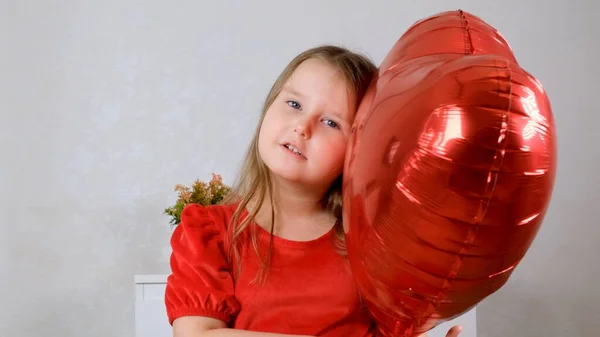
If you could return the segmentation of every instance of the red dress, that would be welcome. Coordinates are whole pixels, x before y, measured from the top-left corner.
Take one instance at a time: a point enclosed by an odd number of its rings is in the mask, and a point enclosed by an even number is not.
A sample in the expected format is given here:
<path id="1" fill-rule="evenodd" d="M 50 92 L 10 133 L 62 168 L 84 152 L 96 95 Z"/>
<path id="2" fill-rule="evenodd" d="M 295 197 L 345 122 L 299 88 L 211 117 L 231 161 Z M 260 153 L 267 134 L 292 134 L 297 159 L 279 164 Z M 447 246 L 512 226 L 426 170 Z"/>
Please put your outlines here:
<path id="1" fill-rule="evenodd" d="M 298 335 L 360 337 L 373 336 L 373 322 L 361 303 L 360 298 L 344 258 L 335 251 L 333 239 L 334 231 L 308 242 L 291 241 L 274 236 L 273 259 L 264 285 L 250 283 L 258 271 L 259 261 L 251 242 L 245 242 L 241 249 L 241 272 L 234 284 L 232 269 L 225 256 L 228 251 L 227 226 L 235 210 L 236 205 L 217 206 L 204 206 L 193 204 L 184 208 L 179 226 L 175 229 L 171 241 L 172 248 L 171 265 L 172 274 L 168 276 L 165 300 L 169 323 L 180 316 L 206 316 L 222 320 L 231 328 L 246 330 Z M 259 243 L 263 248 L 267 247 L 270 233 L 253 223 L 259 234 Z"/>

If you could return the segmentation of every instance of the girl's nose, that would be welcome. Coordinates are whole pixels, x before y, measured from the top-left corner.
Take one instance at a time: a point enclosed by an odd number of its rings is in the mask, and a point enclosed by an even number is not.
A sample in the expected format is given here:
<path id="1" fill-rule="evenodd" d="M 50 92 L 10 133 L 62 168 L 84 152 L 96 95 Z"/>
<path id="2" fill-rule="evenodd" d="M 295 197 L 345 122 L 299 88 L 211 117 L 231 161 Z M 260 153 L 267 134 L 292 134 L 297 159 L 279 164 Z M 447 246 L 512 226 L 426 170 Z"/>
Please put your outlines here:
<path id="1" fill-rule="evenodd" d="M 309 121 L 305 119 L 299 121 L 294 129 L 294 132 L 298 133 L 302 138 L 306 139 L 310 138 L 311 135 Z"/>

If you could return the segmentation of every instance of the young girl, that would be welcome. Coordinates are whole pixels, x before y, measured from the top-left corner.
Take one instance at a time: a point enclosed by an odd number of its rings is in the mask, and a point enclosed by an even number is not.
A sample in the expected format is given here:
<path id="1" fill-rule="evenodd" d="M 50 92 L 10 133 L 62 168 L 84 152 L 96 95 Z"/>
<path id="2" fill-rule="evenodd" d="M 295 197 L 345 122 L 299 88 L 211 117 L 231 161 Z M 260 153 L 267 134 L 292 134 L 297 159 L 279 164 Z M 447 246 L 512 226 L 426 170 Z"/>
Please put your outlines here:
<path id="1" fill-rule="evenodd" d="M 181 214 L 181 222 L 172 235 L 171 274 L 168 278 L 165 300 L 169 322 L 173 325 L 174 337 L 225 336 L 255 337 L 266 336 L 374 336 L 374 326 L 372 320 L 362 305 L 344 254 L 344 238 L 341 223 L 341 178 L 346 148 L 356 110 L 376 70 L 376 66 L 366 57 L 337 46 L 320 46 L 301 53 L 289 63 L 275 82 L 264 103 L 261 118 L 245 158 L 240 175 L 229 197 L 221 206 L 188 205 Z"/>

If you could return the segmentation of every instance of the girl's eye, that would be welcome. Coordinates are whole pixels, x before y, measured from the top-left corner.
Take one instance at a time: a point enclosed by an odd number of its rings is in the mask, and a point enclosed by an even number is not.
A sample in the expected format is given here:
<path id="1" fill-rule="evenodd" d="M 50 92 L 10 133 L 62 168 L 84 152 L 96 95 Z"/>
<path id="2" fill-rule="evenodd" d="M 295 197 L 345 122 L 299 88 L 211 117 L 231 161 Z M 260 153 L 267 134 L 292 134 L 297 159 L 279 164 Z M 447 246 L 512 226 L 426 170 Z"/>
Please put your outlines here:
<path id="1" fill-rule="evenodd" d="M 325 120 L 324 122 L 327 126 L 335 128 L 339 128 L 339 125 L 335 122 L 331 120 Z"/>
<path id="2" fill-rule="evenodd" d="M 301 106 L 298 102 L 294 101 L 289 100 L 291 101 L 286 101 L 287 104 L 291 107 L 295 109 L 300 110 L 301 108 Z"/>

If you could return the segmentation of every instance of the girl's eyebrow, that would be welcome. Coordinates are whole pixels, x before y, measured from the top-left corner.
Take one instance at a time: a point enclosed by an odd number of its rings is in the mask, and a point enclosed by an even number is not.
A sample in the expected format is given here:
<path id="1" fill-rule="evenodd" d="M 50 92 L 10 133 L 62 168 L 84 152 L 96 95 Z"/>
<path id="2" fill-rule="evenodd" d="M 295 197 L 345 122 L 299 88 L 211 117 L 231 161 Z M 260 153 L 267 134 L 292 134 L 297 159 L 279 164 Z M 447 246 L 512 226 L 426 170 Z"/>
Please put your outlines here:
<path id="1" fill-rule="evenodd" d="M 291 94 L 302 98 L 306 97 L 306 95 L 305 95 L 291 87 L 290 85 L 287 85 L 283 86 L 281 91 L 283 92 L 284 91 Z M 331 115 L 332 115 L 342 121 L 347 122 L 349 122 L 343 116 L 343 115 L 336 111 L 330 111 Z"/>
<path id="2" fill-rule="evenodd" d="M 282 87 L 282 91 L 285 91 L 294 95 L 301 97 L 305 97 L 305 95 L 301 93 L 293 88 L 292 89 L 289 85 Z"/>
<path id="3" fill-rule="evenodd" d="M 336 117 L 340 120 L 346 122 L 348 122 L 342 115 L 335 111 L 332 111 L 332 115 Z"/>

